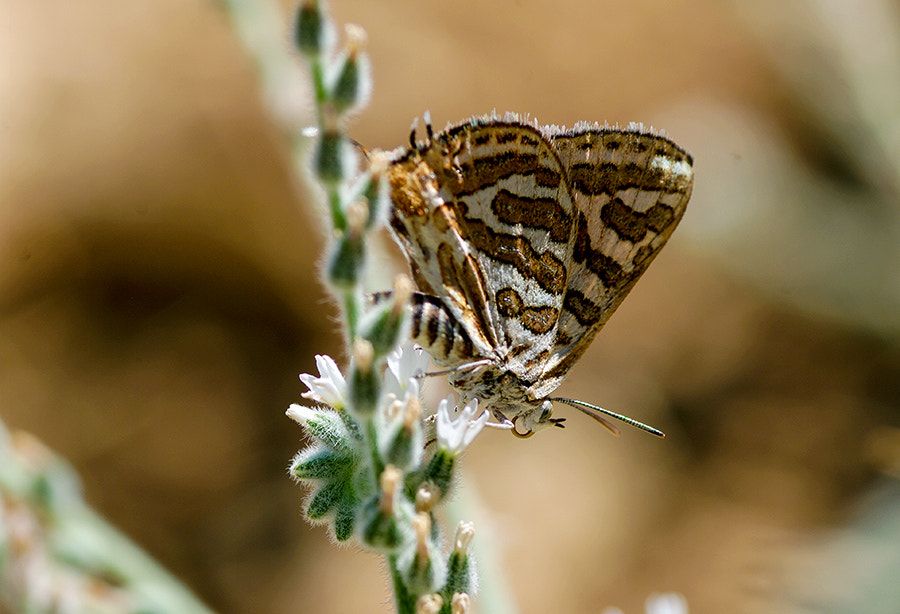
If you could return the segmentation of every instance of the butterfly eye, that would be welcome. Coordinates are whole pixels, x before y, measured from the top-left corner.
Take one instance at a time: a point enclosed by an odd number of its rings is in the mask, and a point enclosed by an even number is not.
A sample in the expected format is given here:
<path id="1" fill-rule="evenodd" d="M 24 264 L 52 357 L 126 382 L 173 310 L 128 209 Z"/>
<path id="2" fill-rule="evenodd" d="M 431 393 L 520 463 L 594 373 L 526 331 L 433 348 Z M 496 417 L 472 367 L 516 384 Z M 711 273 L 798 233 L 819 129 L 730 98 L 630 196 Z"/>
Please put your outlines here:
<path id="1" fill-rule="evenodd" d="M 549 426 L 563 427 L 564 418 L 552 418 L 553 403 L 546 399 L 541 405 L 530 412 L 518 415 L 513 421 L 512 433 L 519 438 L 527 438 L 532 436 L 536 432 L 544 429 Z"/>

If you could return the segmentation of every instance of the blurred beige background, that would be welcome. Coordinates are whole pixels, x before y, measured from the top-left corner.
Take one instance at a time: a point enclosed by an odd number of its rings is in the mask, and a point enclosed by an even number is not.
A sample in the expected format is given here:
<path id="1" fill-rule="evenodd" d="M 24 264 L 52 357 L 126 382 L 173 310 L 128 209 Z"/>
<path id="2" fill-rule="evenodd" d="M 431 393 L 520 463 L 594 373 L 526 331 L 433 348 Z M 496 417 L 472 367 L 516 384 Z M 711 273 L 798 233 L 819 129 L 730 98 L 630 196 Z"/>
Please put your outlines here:
<path id="1" fill-rule="evenodd" d="M 369 148 L 404 145 L 412 118 L 430 109 L 436 127 L 493 109 L 528 113 L 545 123 L 638 121 L 662 129 L 695 156 L 696 190 L 681 228 L 559 391 L 653 423 L 669 434 L 662 442 L 630 429 L 617 439 L 571 409 L 567 429 L 520 442 L 503 433 L 484 433 L 464 458 L 468 479 L 459 496 L 481 501 L 476 538 L 496 542 L 507 582 L 523 612 L 599 612 L 611 604 L 635 614 L 651 592 L 684 593 L 692 612 L 893 612 L 891 570 L 899 546 L 897 482 L 900 379 L 900 166 L 900 41 L 897 3 L 726 3 L 709 0 L 609 2 L 430 2 L 331 2 L 336 23 L 356 22 L 367 30 L 375 84 L 371 102 L 350 133 Z M 299 515 L 304 491 L 287 480 L 284 467 L 301 444 L 299 428 L 282 415 L 302 390 L 296 374 L 314 370 L 313 354 L 341 355 L 340 335 L 316 275 L 323 233 L 291 154 L 292 135 L 310 120 L 302 67 L 288 58 L 290 3 L 275 6 L 274 21 L 260 18 L 260 3 L 221 4 L 186 0 L 81 2 L 0 0 L 0 415 L 9 428 L 29 430 L 76 464 L 91 502 L 222 612 L 388 612 L 388 585 L 378 558 L 329 544 L 324 529 L 308 527 Z"/>

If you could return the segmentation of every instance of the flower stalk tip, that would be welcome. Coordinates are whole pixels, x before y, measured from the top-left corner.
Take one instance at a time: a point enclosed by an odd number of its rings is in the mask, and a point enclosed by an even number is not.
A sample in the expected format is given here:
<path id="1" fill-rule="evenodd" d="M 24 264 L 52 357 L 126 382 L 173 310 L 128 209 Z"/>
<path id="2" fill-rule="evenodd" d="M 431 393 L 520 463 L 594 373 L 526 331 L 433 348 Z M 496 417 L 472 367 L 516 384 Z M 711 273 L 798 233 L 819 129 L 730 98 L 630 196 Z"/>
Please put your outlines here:
<path id="1" fill-rule="evenodd" d="M 298 49 L 306 55 L 314 57 L 323 53 L 326 49 L 327 32 L 330 26 L 327 17 L 321 9 L 320 3 L 316 0 L 307 0 L 301 4 L 296 16 L 294 35 L 294 41 Z"/>
<path id="2" fill-rule="evenodd" d="M 346 46 L 341 58 L 336 63 L 336 68 L 331 89 L 331 102 L 336 110 L 345 115 L 353 114 L 366 105 L 371 95 L 371 70 L 368 58 L 364 51 L 367 38 L 364 28 L 353 24 L 347 24 L 345 28 Z"/>

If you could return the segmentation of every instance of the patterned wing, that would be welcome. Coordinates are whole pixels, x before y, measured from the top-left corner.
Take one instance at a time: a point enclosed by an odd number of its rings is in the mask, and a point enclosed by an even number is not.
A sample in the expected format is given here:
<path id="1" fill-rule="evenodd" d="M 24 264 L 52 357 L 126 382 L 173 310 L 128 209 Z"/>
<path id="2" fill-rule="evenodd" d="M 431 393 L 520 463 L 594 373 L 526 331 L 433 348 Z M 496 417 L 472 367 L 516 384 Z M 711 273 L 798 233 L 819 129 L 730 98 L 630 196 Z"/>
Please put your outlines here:
<path id="1" fill-rule="evenodd" d="M 693 179 L 692 160 L 689 154 L 664 137 L 649 133 L 634 125 L 625 130 L 581 124 L 569 131 L 548 128 L 548 134 L 566 170 L 575 201 L 576 214 L 572 255 L 553 356 L 543 376 L 550 382 L 562 377 L 581 355 L 669 238 L 682 217 L 691 194 Z"/>
<path id="2" fill-rule="evenodd" d="M 477 346 L 484 343 L 484 354 L 504 363 L 516 374 L 528 380 L 539 375 L 557 338 L 557 327 L 566 285 L 568 256 L 575 210 L 560 160 L 540 131 L 519 121 L 490 118 L 454 126 L 397 162 L 392 169 L 392 190 L 395 205 L 392 226 L 411 263 L 419 290 L 440 297 Z"/>
<path id="3" fill-rule="evenodd" d="M 475 261 L 457 229 L 454 212 L 440 197 L 436 174 L 418 148 L 400 152 L 391 165 L 389 176 L 392 204 L 390 227 L 408 262 L 413 279 L 420 292 L 416 294 L 422 300 L 413 306 L 413 339 L 425 348 L 439 365 L 454 367 L 477 358 L 493 358 L 493 342 L 484 312 L 486 300 L 481 276 Z M 470 342 L 466 348 L 455 347 L 455 343 L 446 341 L 451 329 L 457 333 L 460 327 Z"/>

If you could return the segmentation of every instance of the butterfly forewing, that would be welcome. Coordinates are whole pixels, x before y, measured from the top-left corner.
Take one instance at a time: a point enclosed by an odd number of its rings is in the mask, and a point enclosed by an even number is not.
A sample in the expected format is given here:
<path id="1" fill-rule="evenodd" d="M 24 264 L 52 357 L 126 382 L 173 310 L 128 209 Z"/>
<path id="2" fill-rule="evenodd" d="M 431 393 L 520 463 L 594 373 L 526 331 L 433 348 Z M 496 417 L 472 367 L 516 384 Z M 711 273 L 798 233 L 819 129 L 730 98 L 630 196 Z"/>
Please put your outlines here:
<path id="1" fill-rule="evenodd" d="M 479 269 L 471 254 L 470 247 L 460 235 L 454 212 L 440 196 L 437 174 L 419 150 L 411 150 L 393 162 L 389 173 L 393 206 L 390 223 L 395 236 L 408 261 L 416 285 L 422 293 L 436 300 L 422 302 L 413 324 L 414 339 L 428 349 L 438 363 L 449 366 L 476 358 L 492 356 L 495 345 L 485 306 L 486 302 Z M 463 328 L 471 342 L 470 352 L 463 352 L 445 338 L 453 326 Z"/>
<path id="2" fill-rule="evenodd" d="M 422 244 L 432 246 L 434 253 L 418 271 L 425 288 L 447 288 L 456 316 L 487 338 L 497 356 L 502 357 L 518 376 L 528 379 L 539 375 L 556 339 L 556 328 L 566 285 L 574 209 L 564 171 L 554 150 L 538 130 L 525 124 L 496 122 L 486 125 L 464 124 L 438 135 L 432 145 L 421 151 L 419 163 L 432 170 L 435 194 L 430 221 L 424 214 L 410 215 L 414 208 L 399 209 L 399 222 L 413 239 L 412 250 L 419 253 L 411 261 L 422 264 Z"/>

